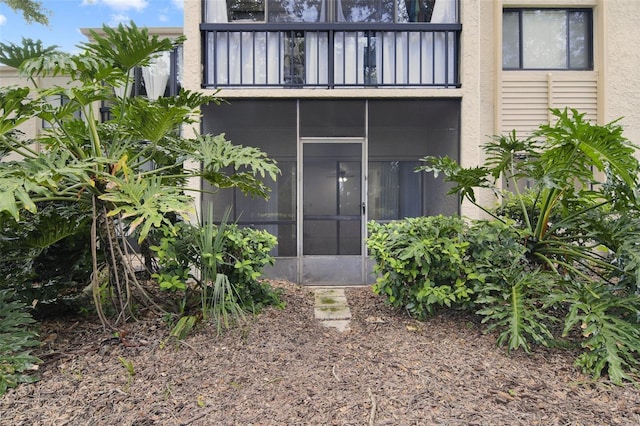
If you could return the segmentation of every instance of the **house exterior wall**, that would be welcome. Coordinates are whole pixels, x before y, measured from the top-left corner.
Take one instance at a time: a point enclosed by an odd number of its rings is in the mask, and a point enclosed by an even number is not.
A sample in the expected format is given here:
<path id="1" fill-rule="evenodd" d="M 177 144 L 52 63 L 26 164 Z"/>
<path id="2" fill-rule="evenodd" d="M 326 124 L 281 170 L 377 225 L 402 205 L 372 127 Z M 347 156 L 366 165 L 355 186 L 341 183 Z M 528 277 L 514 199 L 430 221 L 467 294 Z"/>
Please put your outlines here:
<path id="1" fill-rule="evenodd" d="M 17 86 L 33 86 L 32 82 L 28 79 L 19 75 L 16 69 L 6 66 L 0 66 L 0 87 Z M 21 124 L 18 128 L 24 135 L 28 139 L 32 139 L 41 134 L 43 127 L 42 120 L 31 119 Z M 39 77 L 35 79 L 37 86 L 44 88 L 49 88 L 58 85 L 66 85 L 69 78 L 58 76 L 43 78 Z M 3 159 L 3 161 L 11 161 L 19 159 L 16 154 L 12 153 Z"/>
<path id="2" fill-rule="evenodd" d="M 285 90 L 245 88 L 220 90 L 219 97 L 230 99 L 289 98 L 293 97 L 334 98 L 456 98 L 461 100 L 461 147 L 460 160 L 465 167 L 481 164 L 484 158 L 480 147 L 489 135 L 517 129 L 525 134 L 549 118 L 547 107 L 571 106 L 587 113 L 588 117 L 602 124 L 621 117 L 627 139 L 640 144 L 640 80 L 637 76 L 640 65 L 640 55 L 636 55 L 631 48 L 640 37 L 640 2 L 633 0 L 460 0 L 460 20 L 463 26 L 460 50 L 460 75 L 461 87 L 452 89 L 430 88 L 342 89 L 338 90 L 310 89 Z M 501 66 L 502 24 L 502 10 L 506 7 L 548 7 L 553 8 L 584 7 L 593 9 L 594 59 L 594 71 L 503 71 Z M 212 90 L 202 89 L 202 50 L 199 24 L 202 20 L 202 0 L 185 1 L 183 32 L 187 39 L 184 46 L 183 88 L 212 94 Z M 17 75 L 16 70 L 0 66 L 0 82 L 3 86 L 29 84 L 26 79 Z M 41 132 L 42 123 L 32 120 L 22 125 L 21 130 L 30 138 Z M 476 218 L 480 213 L 470 206 L 463 204 L 461 214 Z M 176 36 L 179 29 L 150 29 L 155 34 Z M 64 83 L 64 78 L 56 77 L 38 83 L 47 86 Z M 483 198 L 488 203 L 494 202 L 491 195 Z"/>
<path id="3" fill-rule="evenodd" d="M 627 137 L 634 142 L 640 140 L 640 79 L 635 78 L 640 64 L 640 56 L 631 54 L 629 48 L 633 39 L 637 39 L 640 20 L 640 2 L 627 0 L 460 0 L 460 18 L 463 28 L 461 40 L 460 67 L 461 89 L 343 89 L 339 90 L 313 89 L 301 89 L 294 92 L 274 89 L 222 89 L 219 94 L 222 98 L 335 97 L 395 98 L 410 97 L 454 97 L 462 99 L 461 146 L 461 163 L 467 166 L 482 163 L 483 155 L 479 147 L 489 135 L 509 131 L 514 128 L 526 134 L 549 119 L 548 107 L 576 107 L 596 122 L 603 123 L 622 117 Z M 504 7 L 567 8 L 593 8 L 594 66 L 593 71 L 502 71 L 502 11 Z M 202 1 L 185 2 L 185 33 L 187 40 L 185 47 L 185 80 L 192 90 L 200 90 L 201 74 L 201 49 L 198 25 L 202 20 Z M 478 212 L 463 206 L 463 214 L 476 216 Z"/>
<path id="4" fill-rule="evenodd" d="M 597 9 L 602 11 L 602 17 L 599 23 L 605 36 L 601 42 L 602 50 L 599 66 L 602 74 L 600 95 L 601 99 L 599 106 L 602 110 L 600 117 L 603 122 L 609 122 L 623 116 L 622 124 L 625 128 L 625 134 L 627 138 L 635 143 L 640 145 L 640 57 L 634 49 L 640 39 L 640 2 L 633 0 L 600 0 Z M 635 153 L 640 160 L 640 152 Z"/>

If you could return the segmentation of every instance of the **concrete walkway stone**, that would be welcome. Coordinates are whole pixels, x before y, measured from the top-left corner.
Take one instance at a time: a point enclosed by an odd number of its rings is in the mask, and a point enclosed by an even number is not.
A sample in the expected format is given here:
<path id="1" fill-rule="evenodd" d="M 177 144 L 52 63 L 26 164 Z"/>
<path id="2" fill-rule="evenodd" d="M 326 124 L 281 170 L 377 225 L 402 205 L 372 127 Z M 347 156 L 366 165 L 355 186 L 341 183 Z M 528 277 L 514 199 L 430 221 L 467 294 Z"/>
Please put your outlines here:
<path id="1" fill-rule="evenodd" d="M 314 288 L 315 305 L 314 310 L 315 318 L 321 321 L 324 326 L 336 328 L 340 331 L 348 331 L 351 317 L 351 313 L 349 309 L 347 299 L 343 288 Z"/>

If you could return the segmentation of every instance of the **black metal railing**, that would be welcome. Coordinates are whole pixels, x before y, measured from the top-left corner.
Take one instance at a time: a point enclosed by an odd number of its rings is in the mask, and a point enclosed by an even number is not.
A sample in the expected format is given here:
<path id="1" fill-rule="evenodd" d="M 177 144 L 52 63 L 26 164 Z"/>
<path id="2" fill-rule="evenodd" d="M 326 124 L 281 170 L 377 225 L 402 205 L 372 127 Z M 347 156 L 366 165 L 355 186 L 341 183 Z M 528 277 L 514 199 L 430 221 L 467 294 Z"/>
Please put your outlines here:
<path id="1" fill-rule="evenodd" d="M 453 88 L 460 87 L 459 72 L 459 43 L 462 26 L 458 24 L 411 23 L 399 24 L 356 24 L 342 23 L 320 24 L 204 23 L 200 25 L 202 39 L 204 68 L 203 87 L 210 88 L 235 87 L 322 87 L 327 88 L 350 87 L 438 87 Z"/>

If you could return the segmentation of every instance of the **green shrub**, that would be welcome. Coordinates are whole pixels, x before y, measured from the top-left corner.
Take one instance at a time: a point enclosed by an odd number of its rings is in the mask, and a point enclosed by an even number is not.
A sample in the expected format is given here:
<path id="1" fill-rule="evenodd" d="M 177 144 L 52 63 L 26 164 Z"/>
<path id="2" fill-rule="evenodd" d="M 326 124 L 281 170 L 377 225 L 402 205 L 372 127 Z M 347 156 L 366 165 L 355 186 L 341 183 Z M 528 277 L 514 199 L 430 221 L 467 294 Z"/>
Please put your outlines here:
<path id="1" fill-rule="evenodd" d="M 405 308 L 411 315 L 421 319 L 434 313 L 439 306 L 460 307 L 472 301 L 473 288 L 476 283 L 482 281 L 483 277 L 475 272 L 465 261 L 466 251 L 469 243 L 462 240 L 461 235 L 468 231 L 462 219 L 455 217 L 434 216 L 407 219 L 383 224 L 369 222 L 369 236 L 367 241 L 370 254 L 375 260 L 374 272 L 379 276 L 373 287 L 375 293 L 384 295 L 392 306 Z"/>
<path id="2" fill-rule="evenodd" d="M 6 290 L 0 290 L 0 397 L 9 389 L 21 383 L 30 383 L 36 381 L 37 377 L 27 373 L 35 369 L 40 360 L 30 353 L 30 349 L 39 346 L 40 342 L 36 333 L 28 329 L 34 322 L 30 315 L 25 312 L 25 304 L 12 299 L 15 295 Z"/>
<path id="3" fill-rule="evenodd" d="M 242 317 L 244 311 L 256 312 L 266 305 L 282 305 L 279 294 L 267 284 L 259 280 L 263 267 L 275 261 L 271 253 L 276 243 L 276 238 L 267 232 L 249 228 L 242 228 L 234 224 L 215 225 L 212 221 L 201 225 L 182 223 L 176 224 L 178 231 L 176 235 L 170 232 L 161 237 L 159 244 L 151 247 L 157 256 L 159 271 L 153 275 L 161 289 L 182 294 L 183 298 L 179 305 L 178 315 L 188 314 L 195 309 L 199 311 L 198 315 L 205 319 L 211 317 L 219 328 L 228 327 L 234 318 Z M 195 326 L 195 319 L 183 317 L 177 325 L 182 331 L 174 330 L 177 337 L 183 337 Z"/>
<path id="4" fill-rule="evenodd" d="M 276 237 L 266 231 L 247 227 L 240 227 L 235 224 L 225 226 L 223 244 L 225 255 L 221 264 L 219 271 L 227 276 L 230 282 L 234 284 L 235 290 L 246 307 L 256 311 L 266 305 L 280 305 L 279 295 L 266 283 L 259 281 L 264 267 L 268 265 L 273 265 L 275 260 L 271 253 L 277 243 Z"/>
<path id="5" fill-rule="evenodd" d="M 36 312 L 43 315 L 48 313 L 47 308 L 52 306 L 71 308 L 77 303 L 74 299 L 80 295 L 90 280 L 91 268 L 90 240 L 87 236 L 91 218 L 72 205 L 51 202 L 39 204 L 37 213 L 24 213 L 19 222 L 5 216 L 0 222 L 0 288 L 10 289 L 16 292 L 18 299 L 30 304 L 37 300 Z"/>
<path id="6" fill-rule="evenodd" d="M 475 221 L 463 238 L 469 243 L 467 261 L 484 280 L 474 287 L 474 301 L 477 314 L 483 317 L 482 322 L 487 324 L 487 331 L 498 331 L 497 345 L 507 344 L 509 351 L 520 348 L 530 353 L 532 342 L 547 346 L 554 339 L 548 326 L 556 319 L 541 309 L 544 300 L 553 286 L 553 277 L 544 273 L 530 263 L 526 256 L 526 247 L 522 243 L 523 237 L 512 221 Z"/>

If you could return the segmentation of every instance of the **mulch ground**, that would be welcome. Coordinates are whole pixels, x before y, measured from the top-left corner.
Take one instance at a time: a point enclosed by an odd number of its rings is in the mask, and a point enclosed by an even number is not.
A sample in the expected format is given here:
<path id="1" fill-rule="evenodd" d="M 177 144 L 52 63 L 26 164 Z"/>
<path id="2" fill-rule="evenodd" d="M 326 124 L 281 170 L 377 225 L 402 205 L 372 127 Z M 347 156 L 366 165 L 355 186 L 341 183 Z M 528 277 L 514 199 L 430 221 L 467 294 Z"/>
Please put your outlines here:
<path id="1" fill-rule="evenodd" d="M 313 294 L 309 289 L 286 283 L 273 283 L 284 290 L 285 310 L 269 308 L 240 327 L 218 336 L 213 326 L 198 330 L 183 341 L 167 341 L 168 329 L 160 319 L 150 319 L 129 325 L 122 340 L 95 323 L 75 318 L 42 323 L 41 381 L 11 390 L 0 400 L 0 425 L 521 425 L 640 425 L 640 390 L 630 385 L 617 387 L 602 379 L 595 382 L 572 367 L 575 352 L 538 350 L 532 355 L 508 353 L 495 346 L 495 336 L 486 335 L 472 317 L 452 313 L 439 315 L 426 322 L 417 322 L 390 308 L 367 287 L 346 290 L 352 315 L 351 330 L 343 333 L 322 326 L 313 315 Z"/>

